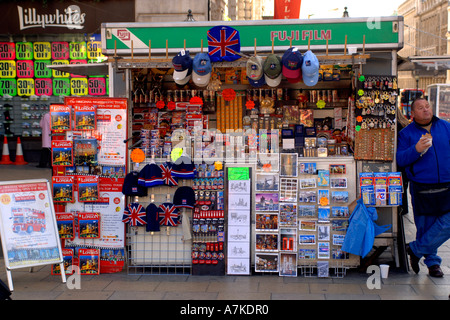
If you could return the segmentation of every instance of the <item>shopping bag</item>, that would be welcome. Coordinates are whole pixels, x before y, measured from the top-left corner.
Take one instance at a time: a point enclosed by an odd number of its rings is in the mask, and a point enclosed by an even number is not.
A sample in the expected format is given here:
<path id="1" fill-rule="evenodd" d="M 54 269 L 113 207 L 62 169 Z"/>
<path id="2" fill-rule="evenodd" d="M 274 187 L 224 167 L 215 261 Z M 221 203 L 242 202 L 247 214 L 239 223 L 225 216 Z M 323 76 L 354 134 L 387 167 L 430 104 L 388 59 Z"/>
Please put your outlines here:
<path id="1" fill-rule="evenodd" d="M 364 258 L 371 250 L 376 236 L 390 229 L 391 225 L 378 226 L 375 222 L 378 218 L 376 208 L 372 207 L 366 207 L 361 199 L 358 199 L 356 206 L 349 219 L 349 224 L 347 232 L 342 245 L 342 251 L 360 256 Z"/>

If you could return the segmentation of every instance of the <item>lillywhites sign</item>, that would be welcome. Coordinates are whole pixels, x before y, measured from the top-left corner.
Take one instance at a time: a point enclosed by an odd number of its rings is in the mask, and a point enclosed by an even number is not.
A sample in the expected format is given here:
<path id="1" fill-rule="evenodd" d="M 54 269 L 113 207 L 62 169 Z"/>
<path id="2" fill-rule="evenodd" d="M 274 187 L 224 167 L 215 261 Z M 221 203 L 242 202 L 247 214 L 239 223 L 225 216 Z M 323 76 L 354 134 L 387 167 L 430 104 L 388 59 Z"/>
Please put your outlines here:
<path id="1" fill-rule="evenodd" d="M 41 14 L 34 8 L 26 8 L 19 6 L 17 6 L 19 22 L 19 29 L 22 30 L 33 28 L 41 28 L 54 27 L 71 29 L 83 29 L 84 27 L 86 13 L 82 12 L 79 6 L 75 5 L 71 5 L 62 10 L 56 9 L 54 13 Z"/>

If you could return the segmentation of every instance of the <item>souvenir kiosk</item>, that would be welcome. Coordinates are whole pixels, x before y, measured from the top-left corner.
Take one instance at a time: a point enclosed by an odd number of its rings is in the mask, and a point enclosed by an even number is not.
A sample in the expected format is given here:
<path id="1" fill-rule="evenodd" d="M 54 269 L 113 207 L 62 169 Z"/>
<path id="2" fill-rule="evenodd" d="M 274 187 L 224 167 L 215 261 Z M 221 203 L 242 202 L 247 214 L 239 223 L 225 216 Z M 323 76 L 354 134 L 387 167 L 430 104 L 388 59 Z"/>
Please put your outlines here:
<path id="1" fill-rule="evenodd" d="M 109 56 L 110 96 L 128 98 L 128 135 L 129 171 L 135 174 L 135 192 L 127 192 L 127 204 L 142 205 L 147 220 L 140 223 L 125 219 L 127 268 L 130 274 L 153 274 L 182 273 L 220 275 L 275 273 L 285 276 L 344 276 L 347 269 L 363 265 L 361 257 L 341 251 L 355 199 L 363 198 L 368 206 L 376 206 L 379 225 L 391 225 L 390 229 L 376 237 L 373 254 L 364 258 L 369 260 L 389 246 L 396 266 L 400 264 L 397 248 L 397 208 L 401 194 L 398 188 L 389 189 L 388 180 L 395 184 L 396 119 L 395 114 L 397 99 L 396 57 L 403 44 L 403 17 L 382 17 L 375 20 L 360 18 L 300 20 L 152 23 L 102 23 L 102 53 Z"/>

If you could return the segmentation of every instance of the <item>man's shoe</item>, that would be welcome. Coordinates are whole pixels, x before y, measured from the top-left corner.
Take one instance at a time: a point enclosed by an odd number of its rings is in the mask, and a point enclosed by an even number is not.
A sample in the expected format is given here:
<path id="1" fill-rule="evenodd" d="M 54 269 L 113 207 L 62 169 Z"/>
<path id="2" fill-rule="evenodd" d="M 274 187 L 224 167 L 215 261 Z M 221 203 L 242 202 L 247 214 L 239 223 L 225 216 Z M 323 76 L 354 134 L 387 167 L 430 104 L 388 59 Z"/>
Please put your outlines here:
<path id="1" fill-rule="evenodd" d="M 420 258 L 419 258 L 416 256 L 415 255 L 409 245 L 409 243 L 406 247 L 406 250 L 410 258 L 410 263 L 411 267 L 416 274 L 418 274 L 420 270 L 420 266 L 419 265 Z"/>
<path id="2" fill-rule="evenodd" d="M 444 276 L 444 274 L 439 265 L 434 265 L 428 268 L 430 277 L 437 277 L 439 278 Z"/>

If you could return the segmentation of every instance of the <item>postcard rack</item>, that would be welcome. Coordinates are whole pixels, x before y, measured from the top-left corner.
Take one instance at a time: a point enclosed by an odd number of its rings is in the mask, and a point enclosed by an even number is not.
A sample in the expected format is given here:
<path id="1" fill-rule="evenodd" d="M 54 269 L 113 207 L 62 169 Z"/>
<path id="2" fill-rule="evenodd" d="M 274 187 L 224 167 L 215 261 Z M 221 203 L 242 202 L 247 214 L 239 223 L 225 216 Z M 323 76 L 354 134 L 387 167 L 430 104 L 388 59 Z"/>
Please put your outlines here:
<path id="1" fill-rule="evenodd" d="M 273 162 L 271 168 L 275 169 L 271 172 L 263 172 L 257 165 L 253 179 L 253 208 L 255 225 L 254 232 L 255 272 L 278 272 L 280 276 L 298 276 L 311 277 L 345 277 L 347 269 L 360 265 L 360 257 L 342 252 L 340 248 L 347 228 L 350 211 L 349 207 L 356 198 L 356 163 L 353 157 L 311 158 L 297 158 L 295 153 L 280 153 L 279 166 Z"/>

